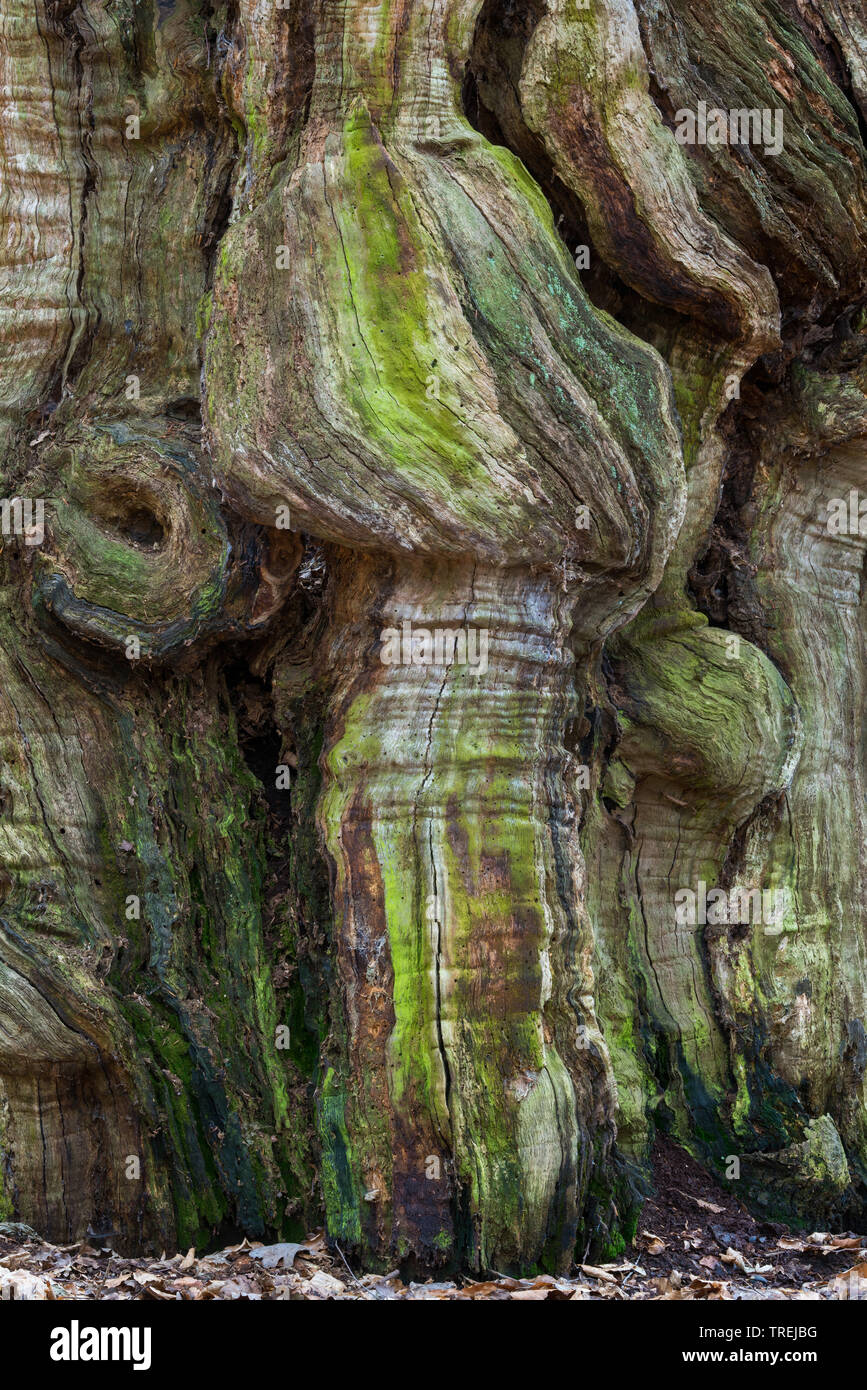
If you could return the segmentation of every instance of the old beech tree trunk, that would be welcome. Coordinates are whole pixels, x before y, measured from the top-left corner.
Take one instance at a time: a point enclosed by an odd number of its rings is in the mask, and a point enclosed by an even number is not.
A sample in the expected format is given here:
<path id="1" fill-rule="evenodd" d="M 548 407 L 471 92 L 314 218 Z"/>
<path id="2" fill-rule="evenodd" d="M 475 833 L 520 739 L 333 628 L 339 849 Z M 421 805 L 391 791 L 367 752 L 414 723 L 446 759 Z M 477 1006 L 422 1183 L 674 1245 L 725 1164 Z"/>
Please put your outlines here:
<path id="1" fill-rule="evenodd" d="M 127 1251 L 299 1233 L 318 1221 L 366 1267 L 566 1268 L 575 1250 L 616 1253 L 635 1231 L 657 1130 L 672 1136 L 762 1212 L 807 1223 L 862 1220 L 867 1189 L 867 961 L 864 587 L 867 496 L 867 11 L 860 0 L 3 0 L 0 16 L 0 463 L 6 508 L 0 560 L 0 1212 L 62 1242 L 106 1230 Z M 425 657 L 423 633 L 457 629 L 481 643 L 476 665 Z M 748 139 L 702 139 L 704 113 L 743 116 Z M 383 660 L 392 631 L 410 634 L 410 661 Z M 701 909 L 716 887 L 730 910 Z"/>

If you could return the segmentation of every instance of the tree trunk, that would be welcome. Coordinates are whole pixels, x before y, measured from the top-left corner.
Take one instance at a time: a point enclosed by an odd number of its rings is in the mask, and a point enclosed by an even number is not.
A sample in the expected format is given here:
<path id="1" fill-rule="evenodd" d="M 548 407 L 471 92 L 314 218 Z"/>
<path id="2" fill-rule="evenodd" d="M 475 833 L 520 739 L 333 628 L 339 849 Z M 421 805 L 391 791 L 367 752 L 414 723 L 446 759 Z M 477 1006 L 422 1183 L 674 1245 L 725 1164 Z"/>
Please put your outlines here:
<path id="1" fill-rule="evenodd" d="M 344 1252 L 371 1268 L 567 1269 L 576 1252 L 616 1253 L 635 1232 L 657 1129 L 672 1135 L 764 1213 L 813 1224 L 862 1217 L 867 1189 L 867 947 L 861 495 L 867 488 L 867 20 L 855 0 L 507 0 L 285 0 L 282 5 L 241 0 L 10 0 L 0 20 L 0 430 L 4 492 L 0 619 L 0 1210 L 63 1242 L 106 1231 L 126 1251 L 303 1232 L 322 1218 Z"/>

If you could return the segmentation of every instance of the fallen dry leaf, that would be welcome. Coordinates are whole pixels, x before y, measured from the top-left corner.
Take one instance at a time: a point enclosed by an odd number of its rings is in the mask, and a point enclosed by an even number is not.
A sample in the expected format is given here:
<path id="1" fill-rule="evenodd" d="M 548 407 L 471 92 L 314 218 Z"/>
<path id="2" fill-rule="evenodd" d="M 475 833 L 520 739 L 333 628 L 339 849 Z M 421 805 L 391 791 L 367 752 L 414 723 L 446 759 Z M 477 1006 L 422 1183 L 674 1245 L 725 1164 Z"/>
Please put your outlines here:
<path id="1" fill-rule="evenodd" d="M 644 1230 L 641 1234 L 644 1248 L 648 1254 L 654 1256 L 663 1253 L 666 1248 L 666 1243 L 662 1238 Z"/>
<path id="2" fill-rule="evenodd" d="M 312 1255 L 316 1253 L 312 1247 L 308 1245 L 291 1243 L 280 1243 L 267 1246 L 260 1246 L 250 1250 L 250 1258 L 261 1262 L 266 1269 L 275 1268 L 281 1264 L 288 1269 L 293 1269 L 295 1258 L 301 1251 Z"/>
<path id="3" fill-rule="evenodd" d="M 312 1293 L 316 1296 L 326 1298 L 333 1297 L 345 1291 L 346 1285 L 340 1280 L 322 1270 L 318 1270 L 306 1284 L 306 1291 Z"/>
<path id="4" fill-rule="evenodd" d="M 743 1272 L 747 1272 L 747 1264 L 745 1258 L 740 1252 L 729 1247 L 721 1258 L 723 1264 L 734 1264 Z"/>
<path id="5" fill-rule="evenodd" d="M 55 1292 L 50 1280 L 40 1275 L 24 1270 L 12 1270 L 0 1269 L 0 1301 L 50 1301 L 55 1299 Z"/>
<path id="6" fill-rule="evenodd" d="M 673 1189 L 696 1205 L 715 1214 L 723 1214 L 727 1208 L 694 1196 L 689 1193 L 683 1192 L 679 1189 Z"/>
<path id="7" fill-rule="evenodd" d="M 596 1266 L 583 1264 L 579 1266 L 583 1274 L 612 1283 L 616 1282 L 613 1275 L 608 1271 Z"/>

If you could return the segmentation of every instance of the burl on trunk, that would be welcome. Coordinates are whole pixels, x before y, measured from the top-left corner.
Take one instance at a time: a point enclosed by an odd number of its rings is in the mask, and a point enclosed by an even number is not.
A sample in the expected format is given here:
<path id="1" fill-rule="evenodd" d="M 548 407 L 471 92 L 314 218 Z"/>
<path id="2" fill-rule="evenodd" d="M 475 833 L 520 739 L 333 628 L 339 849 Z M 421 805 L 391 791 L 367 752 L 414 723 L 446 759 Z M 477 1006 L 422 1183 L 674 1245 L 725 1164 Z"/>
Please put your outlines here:
<path id="1" fill-rule="evenodd" d="M 854 4 L 722 0 L 709 12 L 685 0 L 392 0 L 227 0 L 10 0 L 0 20 L 0 439 L 5 497 L 0 567 L 0 1211 L 63 1241 L 103 1232 L 127 1250 L 326 1228 L 366 1266 L 567 1269 L 576 1251 L 615 1252 L 635 1232 L 655 1130 L 669 1132 L 764 1212 L 806 1222 L 862 1212 L 867 1181 L 862 552 L 859 488 L 866 476 L 867 26 Z"/>

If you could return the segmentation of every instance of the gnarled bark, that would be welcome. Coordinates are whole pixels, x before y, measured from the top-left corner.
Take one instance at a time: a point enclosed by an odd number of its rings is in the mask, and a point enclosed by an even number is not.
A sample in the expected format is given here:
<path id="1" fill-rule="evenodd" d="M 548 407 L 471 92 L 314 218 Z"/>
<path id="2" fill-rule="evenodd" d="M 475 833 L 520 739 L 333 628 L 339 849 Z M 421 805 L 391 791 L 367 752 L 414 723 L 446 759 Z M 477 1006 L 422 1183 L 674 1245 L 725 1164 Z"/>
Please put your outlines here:
<path id="1" fill-rule="evenodd" d="M 576 1247 L 616 1250 L 634 1231 L 656 1126 L 730 1177 L 736 1155 L 747 1199 L 798 1220 L 859 1211 L 866 1181 L 861 536 L 827 527 L 827 504 L 860 486 L 866 428 L 864 20 L 851 3 L 726 0 L 707 11 L 684 0 L 562 0 L 249 3 L 12 0 L 0 23 L 1 425 L 5 494 L 45 501 L 44 535 L 8 535 L 0 560 L 0 1205 L 56 1239 L 109 1228 L 126 1247 L 207 1240 L 222 1228 L 289 1233 L 323 1214 L 331 1235 L 369 1264 L 567 1267 Z M 780 112 L 781 145 L 679 142 L 679 113 L 699 107 Z M 682 920 L 677 898 L 700 888 L 779 894 L 785 909 L 768 921 Z"/>

